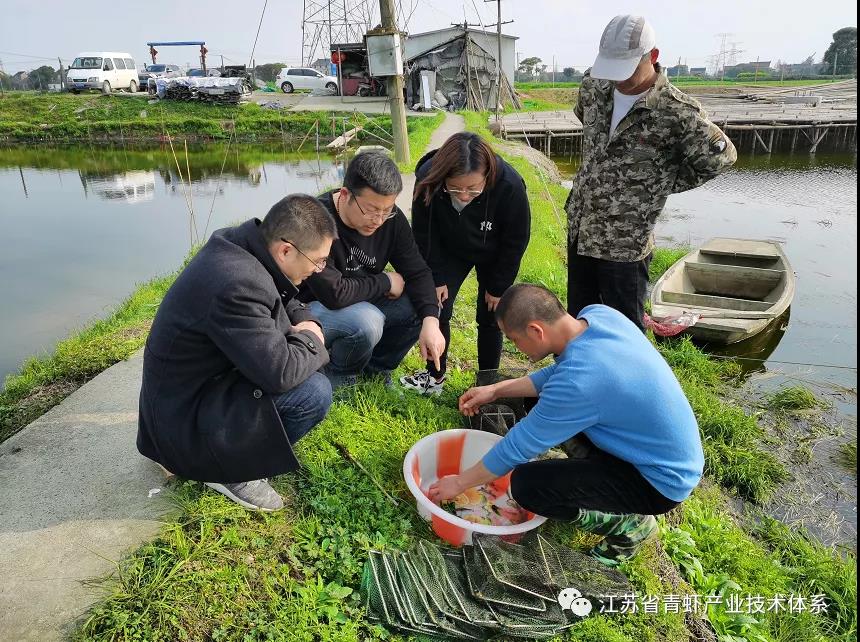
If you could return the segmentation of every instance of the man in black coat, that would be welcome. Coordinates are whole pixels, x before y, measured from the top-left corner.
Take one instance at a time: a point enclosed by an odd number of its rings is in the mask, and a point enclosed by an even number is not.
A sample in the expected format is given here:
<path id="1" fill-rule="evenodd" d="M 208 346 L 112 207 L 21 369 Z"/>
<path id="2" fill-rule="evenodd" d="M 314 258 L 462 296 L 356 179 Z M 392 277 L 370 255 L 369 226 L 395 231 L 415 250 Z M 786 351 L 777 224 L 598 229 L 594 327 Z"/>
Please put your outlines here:
<path id="1" fill-rule="evenodd" d="M 298 285 L 311 274 L 324 268 L 336 230 L 332 217 L 317 199 L 306 195 L 290 195 L 275 204 L 262 222 L 254 218 L 236 227 L 217 230 L 177 278 L 161 303 L 145 346 L 137 444 L 139 452 L 184 478 L 201 481 L 249 509 L 272 511 L 283 507 L 282 499 L 264 479 L 299 467 L 291 445 L 323 419 L 331 403 L 331 385 L 319 371 L 329 360 L 321 328 L 304 304 L 295 299 Z"/>

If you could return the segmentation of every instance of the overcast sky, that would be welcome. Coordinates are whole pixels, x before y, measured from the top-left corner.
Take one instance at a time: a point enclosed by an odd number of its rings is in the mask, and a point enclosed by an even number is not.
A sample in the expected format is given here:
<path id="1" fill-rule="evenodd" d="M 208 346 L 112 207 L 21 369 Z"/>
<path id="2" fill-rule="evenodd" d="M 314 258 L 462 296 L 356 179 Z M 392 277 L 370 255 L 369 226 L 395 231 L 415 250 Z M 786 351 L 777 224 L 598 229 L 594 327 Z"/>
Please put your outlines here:
<path id="1" fill-rule="evenodd" d="M 857 10 L 854 0 L 724 0 L 720 2 L 643 0 L 639 2 L 547 0 L 502 0 L 503 20 L 514 19 L 514 23 L 504 27 L 505 32 L 521 37 L 516 46 L 521 58 L 538 56 L 551 67 L 554 56 L 558 69 L 571 65 L 581 70 L 592 63 L 603 27 L 615 14 L 636 13 L 647 16 L 655 28 L 662 61 L 673 65 L 680 60 L 692 66 L 706 66 L 708 57 L 719 51 L 721 38 L 716 34 L 727 33 L 726 44 L 742 50 L 737 61 L 760 60 L 799 62 L 813 53 L 819 61 L 837 28 L 857 25 Z M 7 73 L 50 63 L 60 56 L 67 65 L 77 52 L 88 50 L 114 50 L 130 52 L 139 62 L 148 61 L 146 41 L 205 40 L 213 63 L 220 63 L 219 53 L 229 63 L 247 63 L 265 0 L 147 0 L 135 3 L 86 0 L 41 2 L 30 0 L 1 0 L 0 5 L 0 58 Z M 301 56 L 302 0 L 269 0 L 255 53 L 257 64 L 275 61 L 299 64 Z M 404 6 L 417 6 L 407 28 L 413 33 L 447 27 L 453 21 L 495 23 L 496 5 L 479 0 L 401 0 Z M 161 48 L 158 61 L 197 66 L 197 52 L 191 47 L 177 49 Z M 378 15 L 378 0 L 368 0 Z"/>

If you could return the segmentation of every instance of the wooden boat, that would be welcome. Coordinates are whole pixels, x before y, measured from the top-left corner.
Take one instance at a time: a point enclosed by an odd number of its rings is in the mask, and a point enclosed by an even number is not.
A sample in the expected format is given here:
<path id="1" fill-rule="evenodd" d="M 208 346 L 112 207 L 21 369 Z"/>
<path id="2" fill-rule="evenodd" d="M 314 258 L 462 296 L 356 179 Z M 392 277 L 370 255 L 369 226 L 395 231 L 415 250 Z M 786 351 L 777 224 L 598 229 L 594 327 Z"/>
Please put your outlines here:
<path id="1" fill-rule="evenodd" d="M 651 317 L 658 320 L 688 312 L 701 315 L 699 320 L 686 331 L 701 341 L 718 344 L 732 344 L 756 335 L 780 317 L 790 307 L 795 291 L 795 275 L 781 246 L 776 242 L 730 238 L 712 238 L 698 249 L 688 254 L 667 270 L 654 286 L 651 295 Z"/>

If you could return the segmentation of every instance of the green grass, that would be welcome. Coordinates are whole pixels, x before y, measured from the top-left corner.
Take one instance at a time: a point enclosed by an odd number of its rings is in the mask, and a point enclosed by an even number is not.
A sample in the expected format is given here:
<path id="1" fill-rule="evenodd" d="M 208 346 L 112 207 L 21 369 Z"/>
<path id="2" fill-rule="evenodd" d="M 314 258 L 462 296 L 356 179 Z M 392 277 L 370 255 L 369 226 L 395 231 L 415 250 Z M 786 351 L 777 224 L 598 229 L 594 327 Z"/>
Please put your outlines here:
<path id="1" fill-rule="evenodd" d="M 150 105 L 146 96 L 118 96 L 54 94 L 36 94 L 29 92 L 8 92 L 0 97 L 0 142 L 14 142 L 29 141 L 58 144 L 74 142 L 164 142 L 167 136 L 180 136 L 202 142 L 234 138 L 243 142 L 250 142 L 282 139 L 291 141 L 300 140 L 310 133 L 309 139 L 315 140 L 317 123 L 321 141 L 328 142 L 343 132 L 344 115 L 330 112 L 295 112 L 263 108 L 255 103 L 233 106 L 219 106 L 167 100 Z M 351 114 L 345 118 L 350 122 L 363 125 L 380 136 L 379 127 L 390 140 L 391 122 L 388 116 L 369 117 L 362 114 Z M 357 138 L 371 142 L 380 142 L 364 132 Z"/>
<path id="2" fill-rule="evenodd" d="M 664 248 L 655 248 L 653 254 L 652 260 L 649 267 L 649 280 L 653 283 L 657 281 L 671 266 L 690 252 L 691 248 L 685 247 L 668 247 Z"/>
<path id="3" fill-rule="evenodd" d="M 819 399 L 812 391 L 805 387 L 799 385 L 785 388 L 767 396 L 767 404 L 770 409 L 775 410 L 793 412 L 791 411 L 809 410 L 826 406 L 825 402 Z"/>
<path id="4" fill-rule="evenodd" d="M 433 133 L 441 124 L 445 118 L 445 114 L 440 112 L 431 117 L 415 117 L 407 119 L 407 128 L 409 135 L 409 146 L 411 159 L 409 163 L 402 163 L 398 165 L 401 172 L 406 173 L 412 173 L 417 162 L 424 153 L 430 142 L 431 137 Z"/>
<path id="5" fill-rule="evenodd" d="M 776 596 L 801 596 L 808 601 L 812 595 L 823 595 L 828 605 L 825 613 L 815 614 L 808 611 L 730 614 L 721 606 L 712 610 L 710 618 L 722 640 L 732 635 L 759 642 L 792 641 L 856 640 L 857 628 L 856 593 L 856 555 L 842 555 L 808 538 L 805 534 L 767 517 L 760 517 L 759 522 L 741 521 L 731 513 L 717 488 L 699 489 L 682 505 L 680 525 L 671 527 L 662 519 L 661 539 L 668 554 L 698 593 L 704 595 L 721 592 L 763 596 L 769 600 Z"/>
<path id="6" fill-rule="evenodd" d="M 276 486 L 290 501 L 286 513 L 271 515 L 250 513 L 194 483 L 180 482 L 172 489 L 183 514 L 154 540 L 121 563 L 108 595 L 87 617 L 76 637 L 80 640 L 256 640 L 281 639 L 310 640 L 400 639 L 367 622 L 357 593 L 361 569 L 369 549 L 404 548 L 417 538 L 432 537 L 425 521 L 418 517 L 402 476 L 402 460 L 409 447 L 423 435 L 461 424 L 454 405 L 457 394 L 470 384 L 469 376 L 454 372 L 453 387 L 440 401 L 400 394 L 369 383 L 339 398 L 326 420 L 299 443 L 298 450 L 304 466 L 301 474 L 275 480 Z M 574 627 L 568 640 L 670 641 L 685 639 L 683 614 L 638 615 L 628 617 L 596 618 Z M 666 592 L 672 589 L 654 571 L 656 549 L 650 548 L 626 569 L 639 591 Z M 373 482 L 339 455 L 333 444 L 341 443 L 402 505 L 393 507 Z M 576 536 L 561 524 L 549 535 L 557 541 L 577 544 Z"/>
<path id="7" fill-rule="evenodd" d="M 509 107 L 505 109 L 505 113 L 511 113 L 517 111 L 535 112 L 544 111 L 549 111 L 570 110 L 574 106 L 571 104 L 537 98 L 533 97 L 521 98 L 522 108 L 519 110 Z"/>
<path id="8" fill-rule="evenodd" d="M 527 91 L 533 89 L 554 89 L 577 88 L 580 86 L 581 82 L 558 82 L 554 83 L 550 82 L 515 82 L 515 89 Z"/>
<path id="9" fill-rule="evenodd" d="M 840 446 L 837 456 L 837 461 L 845 468 L 856 475 L 857 473 L 857 447 L 856 436 L 854 441 L 845 443 Z"/>
<path id="10" fill-rule="evenodd" d="M 788 478 L 788 472 L 775 456 L 762 447 L 764 431 L 756 419 L 725 394 L 740 372 L 738 366 L 732 362 L 710 359 L 686 338 L 659 341 L 658 348 L 677 376 L 698 420 L 705 456 L 705 473 L 725 488 L 736 492 L 744 498 L 759 503 L 769 499 L 780 484 Z"/>
<path id="11" fill-rule="evenodd" d="M 714 79 L 705 79 L 689 76 L 683 76 L 679 78 L 669 77 L 670 82 L 680 85 L 713 86 L 717 87 L 721 86 L 748 85 L 753 84 L 751 79 L 745 80 L 726 79 L 722 80 Z M 527 91 L 531 89 L 561 89 L 578 88 L 581 83 L 577 82 L 515 82 L 515 89 Z M 824 84 L 835 82 L 831 79 L 799 80 L 781 80 L 777 77 L 773 78 L 759 79 L 756 84 L 763 85 L 776 85 L 789 87 Z M 846 78 L 840 77 L 834 81 L 844 80 Z"/>
<path id="12" fill-rule="evenodd" d="M 367 622 L 357 593 L 360 570 L 369 550 L 404 547 L 416 537 L 430 537 L 427 524 L 417 516 L 401 474 L 403 454 L 418 438 L 440 429 L 462 425 L 456 409 L 456 397 L 472 383 L 476 345 L 474 317 L 476 285 L 473 277 L 462 288 L 453 320 L 450 385 L 439 399 L 427 399 L 369 384 L 339 394 L 327 419 L 297 445 L 304 471 L 273 481 L 289 502 L 286 511 L 272 515 L 250 513 L 192 482 L 176 482 L 172 489 L 181 515 L 166 525 L 160 536 L 122 561 L 108 584 L 109 595 L 90 611 L 76 635 L 77 640 L 261 640 L 285 638 L 300 640 L 400 639 Z M 717 488 L 701 490 L 683 506 L 676 532 L 666 522 L 660 539 L 686 580 L 678 583 L 659 548 L 651 544 L 623 567 L 639 595 L 702 592 L 739 588 L 752 593 L 811 592 L 832 595 L 835 608 L 824 617 L 805 615 L 745 619 L 723 613 L 712 616 L 725 641 L 847 640 L 856 634 L 856 563 L 764 520 L 751 536 L 749 525 L 736 523 Z M 685 339 L 658 346 L 683 384 L 702 427 L 709 477 L 749 498 L 763 499 L 785 473 L 760 447 L 758 422 L 721 396 L 739 372 L 734 364 L 712 360 Z M 521 265 L 520 280 L 542 283 L 564 298 L 566 280 L 564 214 L 561 208 L 567 190 L 544 179 L 526 159 L 502 151 L 528 184 L 533 220 L 532 241 Z M 576 625 L 563 638 L 570 640 L 602 642 L 674 641 L 689 639 L 683 613 L 639 614 L 610 618 L 597 615 Z M 552 522 L 545 531 L 553 540 L 584 548 L 589 539 L 562 522 Z M 342 443 L 387 491 L 402 500 L 396 509 L 365 474 L 341 458 L 333 444 Z M 491 139 L 485 114 L 466 114 L 467 127 Z M 655 253 L 652 278 L 683 251 L 671 249 Z M 524 365 L 507 342 L 503 359 L 509 364 Z M 406 371 L 421 364 L 414 350 L 400 367 Z M 155 304 L 169 283 L 169 276 L 153 295 Z M 22 381 L 19 390 L 32 390 Z"/>

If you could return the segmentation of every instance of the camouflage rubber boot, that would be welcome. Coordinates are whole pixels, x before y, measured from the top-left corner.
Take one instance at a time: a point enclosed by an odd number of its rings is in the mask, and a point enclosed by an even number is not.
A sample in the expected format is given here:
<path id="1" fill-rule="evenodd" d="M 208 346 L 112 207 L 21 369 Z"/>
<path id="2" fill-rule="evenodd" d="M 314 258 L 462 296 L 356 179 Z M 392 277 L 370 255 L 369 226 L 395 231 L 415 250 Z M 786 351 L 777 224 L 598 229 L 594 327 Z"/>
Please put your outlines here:
<path id="1" fill-rule="evenodd" d="M 657 533 L 658 527 L 655 517 L 651 515 L 606 513 L 601 511 L 580 509 L 578 517 L 572 522 L 577 528 L 593 534 L 604 535 L 604 539 L 588 553 L 609 567 L 614 567 L 636 554 L 644 542 Z"/>

